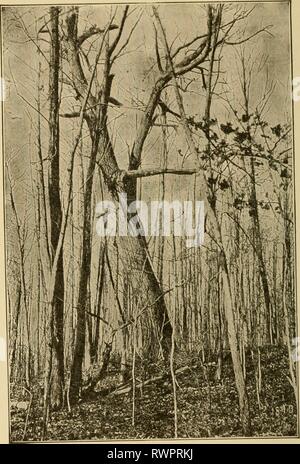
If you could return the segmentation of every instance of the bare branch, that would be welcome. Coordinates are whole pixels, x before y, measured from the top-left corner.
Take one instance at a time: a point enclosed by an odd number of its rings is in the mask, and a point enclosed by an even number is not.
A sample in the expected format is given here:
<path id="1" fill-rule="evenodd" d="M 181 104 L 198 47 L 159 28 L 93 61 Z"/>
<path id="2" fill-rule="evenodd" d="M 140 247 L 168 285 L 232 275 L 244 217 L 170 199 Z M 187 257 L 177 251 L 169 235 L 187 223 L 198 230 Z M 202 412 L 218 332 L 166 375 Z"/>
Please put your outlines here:
<path id="1" fill-rule="evenodd" d="M 187 48 L 193 44 L 197 41 L 201 39 L 202 39 L 206 38 L 208 34 L 207 33 L 196 37 L 189 42 L 183 45 L 178 47 L 172 55 L 172 59 L 174 59 L 179 52 L 184 49 Z"/>
<path id="2" fill-rule="evenodd" d="M 271 25 L 269 25 L 257 31 L 251 35 L 246 38 L 239 41 L 234 42 L 230 42 L 225 40 L 224 43 L 228 45 L 239 45 L 244 43 L 250 40 L 259 34 L 263 32 L 265 32 L 272 36 L 273 36 L 268 29 L 273 26 Z M 218 43 L 220 43 L 224 40 L 222 39 L 223 40 Z"/>
<path id="3" fill-rule="evenodd" d="M 119 29 L 118 33 L 115 39 L 109 49 L 109 56 L 111 56 L 118 44 L 122 35 L 125 23 L 127 18 L 129 7 L 127 4 L 124 10 L 123 15 Z"/>
<path id="4" fill-rule="evenodd" d="M 127 46 L 136 28 L 139 23 L 143 13 L 143 11 L 139 16 L 137 20 L 131 29 L 131 30 L 126 40 L 117 53 L 112 57 L 111 61 L 112 65 L 114 61 L 121 56 L 125 55 L 121 53 L 124 51 L 122 50 L 126 49 Z"/>
<path id="5" fill-rule="evenodd" d="M 95 26 L 92 26 L 80 36 L 78 38 L 77 42 L 79 46 L 81 46 L 85 40 L 86 40 L 95 35 L 104 33 L 105 29 L 102 29 L 93 25 Z M 108 29 L 110 31 L 118 29 L 118 26 L 114 24 L 111 24 Z"/>
<path id="6" fill-rule="evenodd" d="M 155 47 L 156 57 L 158 68 L 161 73 L 163 73 L 163 70 L 160 57 L 158 46 L 158 39 L 157 30 L 154 24 L 155 38 Z"/>
<path id="7" fill-rule="evenodd" d="M 146 138 L 153 124 L 153 115 L 156 108 L 160 101 L 160 96 L 162 91 L 173 76 L 172 69 L 169 69 L 158 78 L 153 88 L 143 116 L 141 120 L 137 135 L 130 158 L 130 169 L 136 169 L 140 166 L 143 147 Z M 179 62 L 176 67 L 174 66 L 176 76 L 184 74 L 202 63 L 207 57 L 210 52 L 210 46 L 212 29 L 213 17 L 211 10 L 209 8 L 208 19 L 208 31 L 207 36 L 198 47 L 196 51 L 192 53 Z"/>
<path id="8" fill-rule="evenodd" d="M 160 168 L 156 169 L 149 169 L 133 170 L 123 171 L 123 173 L 124 177 L 131 178 L 138 178 L 154 176 L 163 174 L 184 175 L 190 175 L 195 174 L 199 171 L 198 170 L 194 168 L 178 169 L 167 168 L 165 169 Z"/>
<path id="9" fill-rule="evenodd" d="M 59 116 L 63 118 L 76 118 L 80 116 L 80 112 L 74 112 L 72 113 L 61 113 Z"/>

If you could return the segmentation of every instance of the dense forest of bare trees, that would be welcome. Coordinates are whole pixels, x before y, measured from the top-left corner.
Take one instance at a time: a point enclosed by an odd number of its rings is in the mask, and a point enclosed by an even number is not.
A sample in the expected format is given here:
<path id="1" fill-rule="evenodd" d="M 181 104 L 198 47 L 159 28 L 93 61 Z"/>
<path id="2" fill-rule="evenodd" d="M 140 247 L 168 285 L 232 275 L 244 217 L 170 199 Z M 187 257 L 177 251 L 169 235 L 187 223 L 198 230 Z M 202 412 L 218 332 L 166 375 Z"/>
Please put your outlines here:
<path id="1" fill-rule="evenodd" d="M 9 346 L 12 439 L 21 439 L 185 437 L 275 435 L 295 435 L 297 426 L 297 381 L 293 344 L 297 335 L 294 278 L 293 145 L 289 55 L 276 62 L 282 46 L 289 46 L 289 4 L 219 4 L 147 6 L 93 6 L 11 7 L 2 9 L 4 74 L 10 90 L 4 107 L 5 131 L 7 298 L 10 337 Z M 175 204 L 169 233 L 144 236 L 141 226 L 136 236 L 99 236 L 95 228 L 101 214 L 96 207 L 103 200 L 117 203 L 121 194 L 126 194 L 129 223 L 139 225 L 138 200 L 162 202 L 162 215 L 167 202 L 191 200 L 204 202 L 204 243 L 187 246 L 187 237 L 175 234 Z M 69 421 L 79 420 L 76 432 L 67 430 Z"/>

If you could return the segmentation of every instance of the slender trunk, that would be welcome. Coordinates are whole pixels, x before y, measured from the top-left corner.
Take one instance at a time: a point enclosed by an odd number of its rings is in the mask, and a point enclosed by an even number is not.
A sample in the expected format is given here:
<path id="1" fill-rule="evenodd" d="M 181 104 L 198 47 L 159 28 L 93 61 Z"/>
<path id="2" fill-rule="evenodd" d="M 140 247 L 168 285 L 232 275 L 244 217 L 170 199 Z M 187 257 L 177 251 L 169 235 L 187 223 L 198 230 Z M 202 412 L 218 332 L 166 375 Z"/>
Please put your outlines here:
<path id="1" fill-rule="evenodd" d="M 21 295 L 22 297 L 21 285 L 19 281 L 17 283 L 17 297 L 14 314 L 14 319 L 11 323 L 11 330 L 10 328 L 11 336 L 10 361 L 9 366 L 10 364 L 10 373 L 11 379 L 12 379 L 14 375 L 14 371 L 16 354 L 16 350 L 18 334 L 19 323 L 21 308 Z"/>
<path id="2" fill-rule="evenodd" d="M 27 293 L 27 288 L 25 266 L 25 245 L 24 240 L 25 234 L 24 229 L 25 225 L 23 223 L 23 228 L 21 225 L 16 206 L 14 195 L 12 188 L 12 184 L 10 176 L 9 171 L 7 171 L 9 184 L 10 184 L 10 196 L 11 204 L 16 223 L 17 231 L 18 244 L 19 254 L 19 269 L 21 289 L 21 293 L 24 311 L 25 324 L 26 332 L 26 339 L 27 347 L 26 351 L 25 370 L 25 379 L 28 389 L 30 385 L 30 374 L 31 356 L 31 352 L 29 326 L 29 313 Z"/>
<path id="3" fill-rule="evenodd" d="M 250 196 L 251 212 L 253 223 L 255 242 L 256 252 L 258 260 L 259 270 L 262 286 L 264 298 L 265 306 L 266 336 L 267 343 L 272 345 L 273 341 L 273 332 L 271 315 L 272 313 L 272 306 L 271 297 L 267 275 L 267 271 L 263 254 L 263 249 L 261 231 L 259 217 L 257 197 L 256 190 L 255 180 L 256 176 L 253 156 L 252 155 L 250 160 L 251 180 L 251 191 Z"/>
<path id="4" fill-rule="evenodd" d="M 255 248 L 258 260 L 259 273 L 262 285 L 265 307 L 266 338 L 267 344 L 272 344 L 274 337 L 272 323 L 272 303 L 271 296 L 267 274 L 267 272 L 263 250 L 262 238 L 259 215 L 258 206 L 256 187 L 255 178 L 256 180 L 255 162 L 251 147 L 252 139 L 251 130 L 248 122 L 247 126 L 250 154 L 250 176 L 251 180 L 250 185 L 250 212 L 252 219 L 254 231 Z M 250 82 L 247 82 L 246 73 L 246 65 L 244 57 L 242 59 L 242 89 L 244 101 L 244 106 L 246 119 L 249 121 L 249 94 Z M 245 159 L 242 156 L 244 167 L 246 167 Z"/>
<path id="5" fill-rule="evenodd" d="M 50 59 L 49 68 L 49 98 L 50 102 L 49 121 L 49 130 L 50 134 L 49 147 L 49 157 L 50 161 L 49 174 L 49 203 L 51 226 L 51 255 L 54 256 L 58 244 L 62 220 L 62 209 L 60 195 L 59 122 L 59 79 L 60 57 L 59 18 L 59 8 L 55 7 L 50 7 L 51 39 Z M 63 257 L 63 250 L 61 249 L 58 260 L 55 278 L 53 304 L 51 310 L 50 333 L 52 349 L 51 398 L 51 406 L 56 409 L 62 407 L 64 384 L 64 346 L 63 337 L 64 305 L 64 280 Z"/>
<path id="6" fill-rule="evenodd" d="M 167 123 L 165 111 L 162 111 L 161 119 L 162 123 L 162 138 L 163 138 L 162 142 L 163 146 L 162 151 L 162 160 L 161 165 L 162 169 L 167 169 L 167 138 L 166 123 Z M 158 278 L 161 285 L 163 285 L 164 265 L 164 248 L 165 242 L 163 234 L 159 238 L 158 262 Z M 162 174 L 159 179 L 160 183 L 160 201 L 164 202 L 165 198 L 165 176 L 166 175 Z M 161 227 L 162 229 L 162 222 Z"/>
<path id="7" fill-rule="evenodd" d="M 98 356 L 98 350 L 100 335 L 100 316 L 102 301 L 102 297 L 104 284 L 105 272 L 105 248 L 106 244 L 104 244 L 101 251 L 101 255 L 99 260 L 98 275 L 97 281 L 100 283 L 97 289 L 97 295 L 95 307 L 96 320 L 95 323 L 95 334 L 92 341 L 91 352 L 90 351 L 91 357 L 91 362 L 96 364 Z"/>
<path id="8" fill-rule="evenodd" d="M 82 253 L 79 280 L 79 290 L 77 304 L 77 321 L 74 353 L 71 370 L 70 388 L 69 395 L 70 403 L 73 404 L 78 400 L 82 376 L 82 366 L 84 357 L 86 330 L 86 304 L 88 289 L 88 281 L 90 276 L 91 264 L 91 201 L 96 158 L 94 150 L 92 150 L 89 167 L 88 168 L 84 198 L 83 211 L 83 226 Z"/>

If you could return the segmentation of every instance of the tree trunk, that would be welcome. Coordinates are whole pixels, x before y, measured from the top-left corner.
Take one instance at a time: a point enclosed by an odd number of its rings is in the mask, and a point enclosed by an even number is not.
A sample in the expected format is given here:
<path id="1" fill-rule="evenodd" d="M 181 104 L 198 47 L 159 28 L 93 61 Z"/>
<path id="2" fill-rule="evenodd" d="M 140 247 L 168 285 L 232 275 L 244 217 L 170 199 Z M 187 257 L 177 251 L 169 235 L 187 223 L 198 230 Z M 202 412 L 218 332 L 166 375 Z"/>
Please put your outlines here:
<path id="1" fill-rule="evenodd" d="M 17 292 L 16 290 L 17 298 L 15 307 L 15 311 L 13 315 L 15 320 L 11 320 L 11 330 L 10 328 L 11 335 L 10 360 L 10 374 L 11 380 L 13 379 L 14 375 L 14 371 L 16 354 L 16 350 L 18 334 L 19 323 L 21 308 L 21 297 L 22 295 L 21 284 L 18 280 L 17 285 Z"/>
<path id="2" fill-rule="evenodd" d="M 51 226 L 51 243 L 52 251 L 51 255 L 54 256 L 58 243 L 62 220 L 62 209 L 60 195 L 60 176 L 59 143 L 59 80 L 60 58 L 59 21 L 59 8 L 51 6 L 50 11 L 51 37 L 50 60 L 49 95 L 50 103 L 49 126 L 50 139 L 49 142 L 49 157 L 50 161 L 49 174 L 49 203 Z M 64 281 L 63 258 L 63 251 L 61 250 L 59 256 L 55 278 L 54 297 L 53 305 L 51 309 L 51 332 L 52 358 L 51 389 L 51 406 L 54 408 L 60 408 L 63 400 L 64 369 L 63 321 L 64 301 Z"/>
<path id="3" fill-rule="evenodd" d="M 81 267 L 79 295 L 77 309 L 77 323 L 75 349 L 71 373 L 70 394 L 70 401 L 76 402 L 78 398 L 82 374 L 82 363 L 84 354 L 85 338 L 85 309 L 87 274 L 90 261 L 90 220 L 91 188 L 93 180 L 93 169 L 98 159 L 105 183 L 111 196 L 114 201 L 118 200 L 118 193 L 127 193 L 129 202 L 136 199 L 136 179 L 126 180 L 118 166 L 107 128 L 107 106 L 113 77 L 110 73 L 110 56 L 108 44 L 106 41 L 106 53 L 102 88 L 100 94 L 101 105 L 96 105 L 100 101 L 90 96 L 90 107 L 100 107 L 99 111 L 91 110 L 86 118 L 90 132 L 93 146 L 88 175 L 89 188 L 87 184 L 84 205 L 84 218 L 83 259 Z M 144 237 L 121 237 L 120 242 L 121 259 L 125 262 L 132 263 L 132 281 L 134 285 L 139 284 L 137 290 L 140 296 L 140 306 L 143 307 L 148 304 L 151 308 L 156 332 L 161 340 L 162 349 L 165 358 L 170 351 L 172 331 L 160 284 L 155 275 L 149 255 Z M 87 83 L 83 73 L 79 57 L 77 34 L 78 11 L 76 10 L 67 17 L 67 32 L 68 36 L 67 47 L 73 80 L 81 94 L 82 99 L 87 93 Z"/>
<path id="4" fill-rule="evenodd" d="M 251 190 L 250 197 L 251 211 L 253 223 L 254 230 L 255 244 L 259 267 L 259 272 L 261 280 L 264 298 L 265 306 L 266 335 L 266 339 L 268 344 L 273 344 L 273 333 L 271 316 L 272 314 L 272 306 L 271 297 L 270 293 L 266 267 L 264 259 L 260 225 L 255 181 L 255 171 L 254 160 L 252 155 L 250 161 L 251 177 Z"/>
<path id="5" fill-rule="evenodd" d="M 71 369 L 70 388 L 69 394 L 70 404 L 75 404 L 78 400 L 82 376 L 82 367 L 84 356 L 86 332 L 86 304 L 88 289 L 88 284 L 91 268 L 91 212 L 92 194 L 94 174 L 96 163 L 96 151 L 93 146 L 88 169 L 84 195 L 83 212 L 83 229 L 82 252 L 79 281 L 79 290 L 77 304 L 77 321 L 74 353 L 72 365 Z"/>
<path id="6" fill-rule="evenodd" d="M 94 314 L 96 314 L 95 329 L 90 349 L 91 364 L 97 363 L 98 359 L 98 350 L 100 335 L 100 315 L 101 311 L 103 290 L 104 286 L 105 272 L 105 257 L 106 249 L 105 251 L 106 244 L 104 244 L 101 250 L 101 254 L 98 265 L 98 274 L 97 281 L 99 282 L 99 286 L 97 289 Z"/>

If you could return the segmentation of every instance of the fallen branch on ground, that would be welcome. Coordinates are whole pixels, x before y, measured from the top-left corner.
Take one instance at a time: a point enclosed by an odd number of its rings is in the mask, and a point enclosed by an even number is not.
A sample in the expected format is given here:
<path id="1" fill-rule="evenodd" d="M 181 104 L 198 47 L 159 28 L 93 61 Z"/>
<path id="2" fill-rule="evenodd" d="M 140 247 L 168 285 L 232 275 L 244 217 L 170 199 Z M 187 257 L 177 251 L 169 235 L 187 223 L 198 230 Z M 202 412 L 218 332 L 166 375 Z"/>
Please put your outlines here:
<path id="1" fill-rule="evenodd" d="M 162 375 L 156 376 L 149 379 L 145 381 L 138 383 L 135 387 L 136 389 L 140 389 L 150 384 L 154 383 L 158 381 L 163 380 L 168 378 L 168 374 L 164 374 Z M 132 390 L 132 387 L 131 383 L 125 386 L 117 387 L 114 391 L 110 393 L 111 396 L 122 395 L 128 393 Z M 175 371 L 175 375 L 178 375 L 190 370 L 194 369 L 198 367 L 198 365 L 195 365 L 191 366 L 186 366 L 179 368 Z"/>

